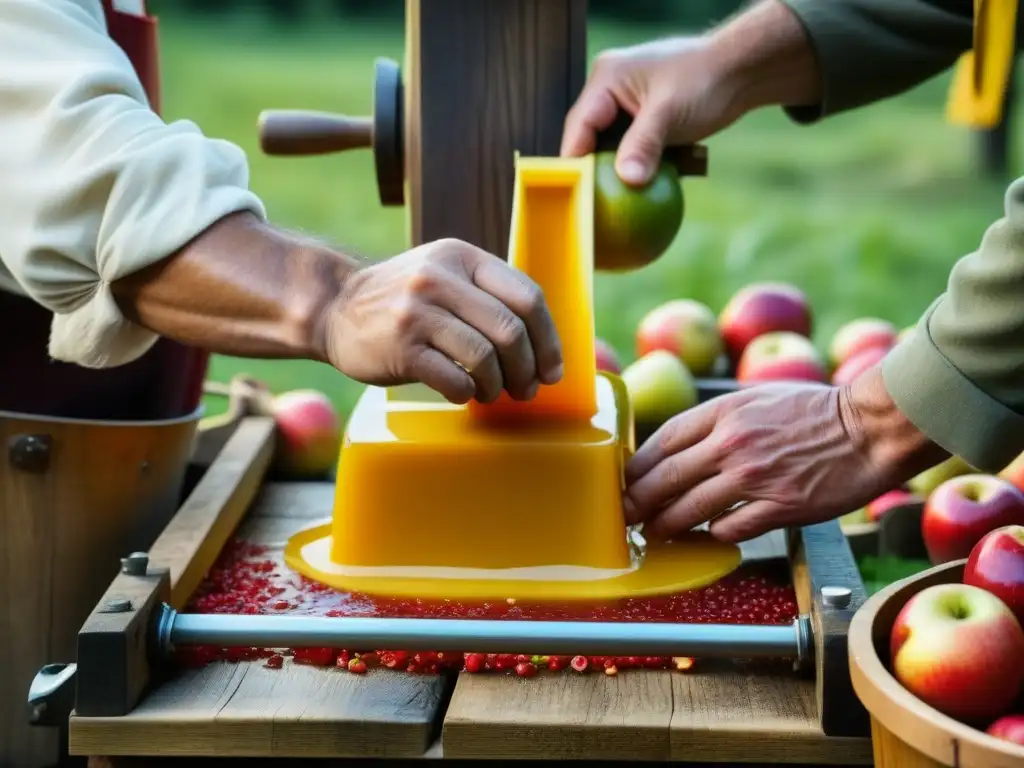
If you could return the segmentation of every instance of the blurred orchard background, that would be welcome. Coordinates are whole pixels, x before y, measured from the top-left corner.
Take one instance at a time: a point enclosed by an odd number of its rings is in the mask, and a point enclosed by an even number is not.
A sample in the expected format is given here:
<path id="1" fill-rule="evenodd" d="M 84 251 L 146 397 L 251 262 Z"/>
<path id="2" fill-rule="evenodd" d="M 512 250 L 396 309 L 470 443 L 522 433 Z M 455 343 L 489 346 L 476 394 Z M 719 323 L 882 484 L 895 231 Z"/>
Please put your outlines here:
<path id="1" fill-rule="evenodd" d="M 597 333 L 614 345 L 626 363 L 632 360 L 635 325 L 648 310 L 669 298 L 686 297 L 706 302 L 716 313 L 741 285 L 764 278 L 790 281 L 807 292 L 815 310 L 815 338 L 823 347 L 839 324 L 859 316 L 878 315 L 901 327 L 913 323 L 943 289 L 949 268 L 959 256 L 975 248 L 986 226 L 1001 215 L 1002 178 L 981 168 L 977 137 L 944 121 L 948 74 L 898 98 L 810 127 L 796 126 L 775 108 L 755 113 L 710 141 L 711 176 L 684 182 L 687 210 L 684 225 L 669 253 L 651 267 L 626 275 L 600 275 L 597 281 Z M 161 17 L 166 118 L 194 120 L 208 135 L 236 142 L 249 154 L 253 186 L 278 224 L 314 233 L 370 257 L 389 257 L 406 247 L 405 210 L 380 206 L 370 151 L 357 151 L 319 158 L 268 158 L 258 150 L 256 120 L 263 108 L 305 108 L 370 115 L 374 57 L 403 58 L 404 2 L 393 0 L 150 0 L 150 9 Z M 679 32 L 699 31 L 729 15 L 741 4 L 736 0 L 630 0 L 590 0 L 589 59 L 603 49 Z M 223 381 L 241 370 L 265 380 L 276 391 L 306 385 L 324 390 L 345 414 L 361 388 L 320 363 L 216 359 L 211 376 Z"/>

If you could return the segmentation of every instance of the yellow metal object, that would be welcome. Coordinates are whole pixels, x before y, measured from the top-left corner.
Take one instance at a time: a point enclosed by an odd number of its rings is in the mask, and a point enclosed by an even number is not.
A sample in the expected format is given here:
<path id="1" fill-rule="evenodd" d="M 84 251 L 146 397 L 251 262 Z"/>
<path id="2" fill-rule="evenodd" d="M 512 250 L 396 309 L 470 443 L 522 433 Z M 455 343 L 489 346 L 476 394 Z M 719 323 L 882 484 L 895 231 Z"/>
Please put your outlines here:
<path id="1" fill-rule="evenodd" d="M 989 129 L 998 125 L 1003 116 L 1005 96 L 1016 54 L 1015 41 L 1018 0 L 975 0 L 975 12 L 973 50 L 963 55 L 957 63 L 947 105 L 947 117 L 950 122 L 977 129 Z"/>
<path id="2" fill-rule="evenodd" d="M 671 593 L 707 585 L 734 570 L 740 562 L 739 548 L 696 533 L 671 544 L 648 547 L 626 530 L 622 501 L 625 464 L 634 449 L 633 420 L 626 389 L 618 377 L 596 371 L 593 308 L 593 159 L 517 158 L 510 263 L 528 274 L 543 289 L 562 343 L 565 373 L 560 383 L 546 387 L 530 402 L 503 400 L 489 406 L 449 404 L 425 387 L 368 388 L 349 417 L 338 468 L 333 520 L 295 535 L 284 552 L 288 565 L 308 577 L 341 590 L 430 599 L 485 599 L 588 600 Z"/>

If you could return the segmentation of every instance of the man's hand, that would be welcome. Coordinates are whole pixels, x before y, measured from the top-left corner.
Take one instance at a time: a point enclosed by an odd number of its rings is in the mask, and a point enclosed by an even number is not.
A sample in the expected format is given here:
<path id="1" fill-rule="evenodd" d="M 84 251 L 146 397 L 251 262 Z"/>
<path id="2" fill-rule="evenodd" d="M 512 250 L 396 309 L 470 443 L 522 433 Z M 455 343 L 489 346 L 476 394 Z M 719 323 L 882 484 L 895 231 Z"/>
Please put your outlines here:
<path id="1" fill-rule="evenodd" d="M 562 377 L 561 350 L 553 322 L 538 285 L 502 260 L 462 241 L 447 239 L 424 245 L 385 261 L 350 273 L 337 299 L 328 306 L 324 324 L 326 357 L 343 373 L 366 384 L 391 385 L 416 381 L 427 384 L 452 402 L 493 402 L 504 389 L 514 399 L 525 400 L 534 397 L 540 384 L 553 384 Z"/>
<path id="2" fill-rule="evenodd" d="M 815 56 L 798 19 L 784 6 L 774 0 L 759 3 L 725 25 L 699 37 L 677 37 L 604 52 L 596 60 L 584 89 L 566 118 L 561 149 L 562 156 L 582 156 L 595 150 L 597 135 L 611 126 L 620 110 L 634 118 L 617 151 L 616 170 L 626 184 L 644 185 L 655 171 L 665 146 L 691 144 L 723 130 L 751 109 L 771 104 L 807 104 L 817 100 L 819 87 Z"/>
<path id="3" fill-rule="evenodd" d="M 644 536 L 662 540 L 711 520 L 711 533 L 724 541 L 744 541 L 779 527 L 824 522 L 857 508 L 948 456 L 899 415 L 885 391 L 880 370 L 875 368 L 846 389 L 814 384 L 775 384 L 758 386 L 712 400 L 670 420 L 638 450 L 627 467 L 626 512 L 628 524 L 644 523 Z"/>

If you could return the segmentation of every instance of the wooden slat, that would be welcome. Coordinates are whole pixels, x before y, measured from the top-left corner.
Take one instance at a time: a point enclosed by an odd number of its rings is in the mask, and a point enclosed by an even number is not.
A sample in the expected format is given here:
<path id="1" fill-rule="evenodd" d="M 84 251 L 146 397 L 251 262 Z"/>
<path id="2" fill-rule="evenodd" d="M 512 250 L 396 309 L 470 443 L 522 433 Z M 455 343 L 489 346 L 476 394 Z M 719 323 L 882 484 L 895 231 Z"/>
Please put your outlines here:
<path id="1" fill-rule="evenodd" d="M 169 568 L 171 580 L 171 606 L 181 608 L 201 582 L 256 496 L 273 455 L 275 440 L 274 420 L 267 417 L 248 417 L 243 419 L 207 472 L 150 549 L 149 553 L 151 565 Z"/>
<path id="2" fill-rule="evenodd" d="M 188 670 L 159 687 L 124 718 L 71 718 L 71 754 L 112 755 L 311 757 L 343 756 L 384 757 L 421 757 L 431 745 L 450 684 L 440 676 L 411 675 L 376 669 L 361 677 L 338 670 L 294 665 L 289 659 L 281 670 L 267 669 L 261 661 L 212 664 L 199 670 Z M 270 548 L 267 556 L 278 556 L 290 534 L 331 513 L 333 486 L 329 483 L 266 484 L 237 532 L 240 538 Z"/>
<path id="3" fill-rule="evenodd" d="M 868 739 L 825 738 L 818 723 L 814 683 L 792 674 L 784 664 L 743 665 L 724 661 L 699 663 L 691 673 L 672 675 L 673 711 L 670 726 L 671 759 L 730 763 L 756 760 L 770 764 L 871 765 L 871 745 Z"/>
<path id="4" fill-rule="evenodd" d="M 636 671 L 611 677 L 601 674 L 563 674 L 528 679 L 500 676 L 461 674 L 444 719 L 443 746 L 445 758 L 624 759 L 668 759 L 670 749 L 668 728 L 672 715 L 672 672 Z"/>

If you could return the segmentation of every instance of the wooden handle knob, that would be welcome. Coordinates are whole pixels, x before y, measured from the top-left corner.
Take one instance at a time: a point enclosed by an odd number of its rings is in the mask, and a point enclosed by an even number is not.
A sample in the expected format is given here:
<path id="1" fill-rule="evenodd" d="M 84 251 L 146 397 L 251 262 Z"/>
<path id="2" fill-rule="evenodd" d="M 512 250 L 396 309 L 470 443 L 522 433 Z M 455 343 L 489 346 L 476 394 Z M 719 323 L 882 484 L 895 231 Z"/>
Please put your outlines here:
<path id="1" fill-rule="evenodd" d="M 269 155 L 294 156 L 327 154 L 357 148 L 369 148 L 373 146 L 373 119 L 366 117 L 350 117 L 329 113 L 298 110 L 281 110 L 261 112 L 258 125 L 260 145 L 263 152 Z"/>

